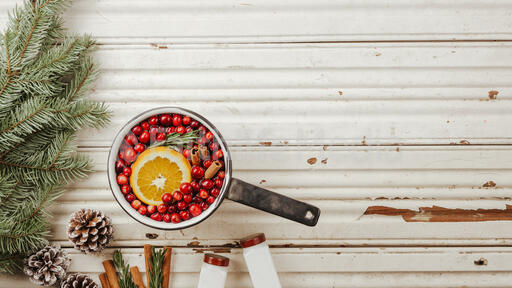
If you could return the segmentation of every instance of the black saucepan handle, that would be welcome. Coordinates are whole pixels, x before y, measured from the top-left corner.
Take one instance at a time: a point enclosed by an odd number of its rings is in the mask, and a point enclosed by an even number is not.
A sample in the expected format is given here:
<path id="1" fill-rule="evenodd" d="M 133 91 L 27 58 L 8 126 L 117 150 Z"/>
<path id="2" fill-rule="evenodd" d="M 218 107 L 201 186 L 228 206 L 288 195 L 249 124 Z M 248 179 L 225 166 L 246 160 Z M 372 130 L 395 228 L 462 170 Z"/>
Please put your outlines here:
<path id="1" fill-rule="evenodd" d="M 276 193 L 248 183 L 238 179 L 232 178 L 230 188 L 226 198 L 254 208 L 306 225 L 311 226 L 315 226 L 319 219 L 320 213 L 320 209 L 316 207 Z"/>

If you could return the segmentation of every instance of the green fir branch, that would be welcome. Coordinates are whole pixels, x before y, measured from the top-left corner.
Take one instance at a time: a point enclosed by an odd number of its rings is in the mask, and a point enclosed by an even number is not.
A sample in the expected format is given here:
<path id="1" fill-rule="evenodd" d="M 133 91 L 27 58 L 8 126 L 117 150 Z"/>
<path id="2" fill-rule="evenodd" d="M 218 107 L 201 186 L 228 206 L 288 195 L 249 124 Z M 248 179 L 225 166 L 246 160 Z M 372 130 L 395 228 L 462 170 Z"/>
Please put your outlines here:
<path id="1" fill-rule="evenodd" d="M 87 35 L 65 35 L 61 13 L 71 4 L 71 0 L 24 0 L 23 5 L 17 7 L 10 13 L 6 27 L 0 38 L 0 223 L 0 272 L 13 273 L 20 269 L 20 261 L 32 251 L 46 244 L 50 232 L 49 217 L 49 208 L 63 192 L 64 185 L 85 177 L 91 170 L 91 161 L 87 156 L 76 152 L 75 132 L 86 127 L 98 128 L 108 125 L 111 113 L 105 104 L 84 99 L 85 95 L 91 90 L 98 76 L 98 71 L 91 57 L 95 42 Z"/>

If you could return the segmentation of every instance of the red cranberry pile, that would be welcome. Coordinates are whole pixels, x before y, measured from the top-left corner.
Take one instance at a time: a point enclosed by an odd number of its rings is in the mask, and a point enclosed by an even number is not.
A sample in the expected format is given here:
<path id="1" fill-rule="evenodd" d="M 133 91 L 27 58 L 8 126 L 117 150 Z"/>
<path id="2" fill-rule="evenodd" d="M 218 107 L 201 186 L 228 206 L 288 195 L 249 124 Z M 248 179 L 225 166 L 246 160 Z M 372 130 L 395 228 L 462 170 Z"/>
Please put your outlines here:
<path id="1" fill-rule="evenodd" d="M 160 221 L 178 223 L 198 216 L 217 200 L 225 176 L 224 163 L 224 156 L 218 141 L 212 132 L 198 121 L 188 116 L 179 114 L 159 114 L 148 118 L 132 127 L 130 132 L 126 135 L 118 153 L 115 165 L 115 169 L 117 173 L 117 183 L 125 197 L 132 207 L 140 213 L 156 221 Z M 152 205 L 147 205 L 140 201 L 132 191 L 129 179 L 132 172 L 131 165 L 143 151 L 153 143 L 165 140 L 169 134 L 184 134 L 198 130 L 198 137 L 194 140 L 177 148 L 191 164 L 191 174 L 193 181 L 189 183 L 182 183 L 177 191 L 167 191 L 162 196 L 162 203 L 156 206 Z M 207 147 L 208 152 L 206 157 L 201 156 L 199 163 L 193 164 L 191 150 L 200 148 L 199 146 Z M 205 172 L 213 164 L 220 164 L 220 169 L 211 179 L 205 179 Z"/>

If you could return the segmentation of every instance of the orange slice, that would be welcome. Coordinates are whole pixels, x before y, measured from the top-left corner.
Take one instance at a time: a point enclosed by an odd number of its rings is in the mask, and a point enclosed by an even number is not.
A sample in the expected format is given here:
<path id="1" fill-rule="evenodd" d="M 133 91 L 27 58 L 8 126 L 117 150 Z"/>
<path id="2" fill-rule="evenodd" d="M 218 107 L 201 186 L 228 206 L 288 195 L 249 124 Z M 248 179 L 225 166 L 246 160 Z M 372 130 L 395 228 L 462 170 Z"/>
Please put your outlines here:
<path id="1" fill-rule="evenodd" d="M 191 181 L 191 168 L 188 160 L 180 153 L 168 147 L 157 147 L 148 149 L 139 155 L 137 159 L 132 166 L 132 174 L 130 178 L 130 184 L 135 195 L 143 202 L 149 205 L 157 205 L 162 203 L 161 196 L 166 192 L 171 193 L 179 189 L 181 183 Z"/>

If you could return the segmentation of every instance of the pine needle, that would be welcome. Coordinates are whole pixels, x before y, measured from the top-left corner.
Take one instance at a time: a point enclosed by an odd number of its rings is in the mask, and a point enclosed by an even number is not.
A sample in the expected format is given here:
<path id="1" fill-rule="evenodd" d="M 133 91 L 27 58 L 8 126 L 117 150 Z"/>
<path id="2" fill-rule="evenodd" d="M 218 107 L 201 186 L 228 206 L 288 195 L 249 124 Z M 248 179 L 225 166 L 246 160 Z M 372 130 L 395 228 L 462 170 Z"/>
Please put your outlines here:
<path id="1" fill-rule="evenodd" d="M 176 148 L 184 146 L 196 140 L 199 136 L 199 131 L 201 130 L 195 130 L 187 133 L 181 134 L 175 132 L 168 134 L 166 139 L 162 141 L 158 141 L 149 146 L 148 148 L 152 148 L 160 146 L 167 146 L 176 149 Z"/>

